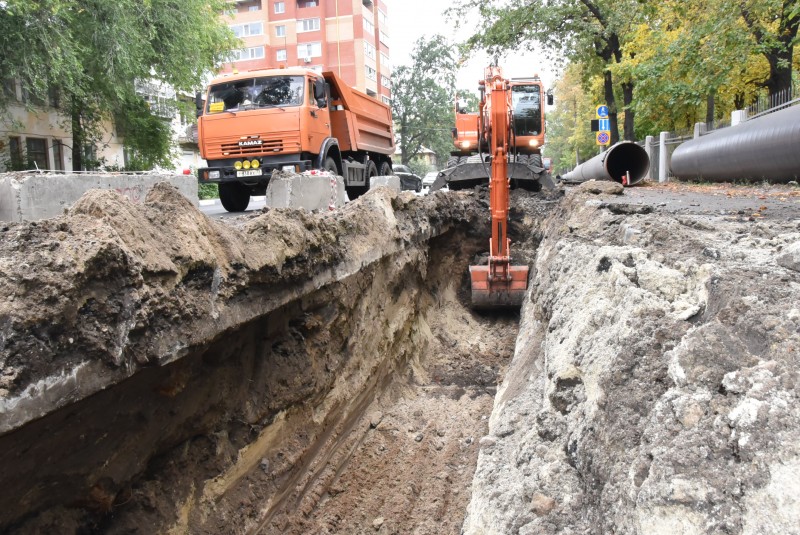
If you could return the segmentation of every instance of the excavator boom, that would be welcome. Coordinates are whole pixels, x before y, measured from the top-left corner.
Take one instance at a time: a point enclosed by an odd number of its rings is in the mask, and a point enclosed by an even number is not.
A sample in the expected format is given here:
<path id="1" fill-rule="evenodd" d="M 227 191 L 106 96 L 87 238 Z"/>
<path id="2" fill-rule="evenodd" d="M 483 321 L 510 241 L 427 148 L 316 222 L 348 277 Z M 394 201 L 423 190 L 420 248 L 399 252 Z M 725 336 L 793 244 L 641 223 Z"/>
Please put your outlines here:
<path id="1" fill-rule="evenodd" d="M 509 152 L 511 116 L 510 109 L 510 84 L 503 76 L 499 67 L 491 66 L 487 70 L 484 82 L 486 89 L 486 98 L 490 99 L 490 124 L 486 126 L 489 137 L 491 153 L 490 202 L 492 236 L 490 240 L 490 251 L 488 265 L 470 266 L 470 274 L 472 294 L 472 307 L 479 309 L 516 308 L 521 306 L 527 288 L 528 266 L 511 266 L 510 241 L 507 235 L 508 223 L 510 182 L 508 178 L 508 156 Z"/>

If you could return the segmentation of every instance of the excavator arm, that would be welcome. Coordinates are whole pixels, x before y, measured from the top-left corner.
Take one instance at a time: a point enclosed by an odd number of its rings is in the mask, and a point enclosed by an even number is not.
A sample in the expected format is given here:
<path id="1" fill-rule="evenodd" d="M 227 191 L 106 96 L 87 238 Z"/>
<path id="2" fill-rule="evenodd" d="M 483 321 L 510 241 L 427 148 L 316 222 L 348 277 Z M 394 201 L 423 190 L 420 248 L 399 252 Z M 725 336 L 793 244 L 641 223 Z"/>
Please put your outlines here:
<path id="1" fill-rule="evenodd" d="M 508 156 L 510 144 L 510 126 L 511 122 L 510 101 L 510 84 L 503 76 L 499 67 L 494 66 L 487 68 L 484 84 L 486 89 L 485 98 L 489 100 L 488 124 L 483 125 L 482 135 L 487 135 L 491 152 L 490 203 L 492 236 L 490 240 L 490 251 L 488 265 L 469 266 L 472 294 L 472 307 L 478 309 L 517 308 L 522 304 L 527 287 L 528 266 L 511 265 L 510 246 L 511 242 L 507 235 L 508 223 L 510 182 L 508 178 Z"/>

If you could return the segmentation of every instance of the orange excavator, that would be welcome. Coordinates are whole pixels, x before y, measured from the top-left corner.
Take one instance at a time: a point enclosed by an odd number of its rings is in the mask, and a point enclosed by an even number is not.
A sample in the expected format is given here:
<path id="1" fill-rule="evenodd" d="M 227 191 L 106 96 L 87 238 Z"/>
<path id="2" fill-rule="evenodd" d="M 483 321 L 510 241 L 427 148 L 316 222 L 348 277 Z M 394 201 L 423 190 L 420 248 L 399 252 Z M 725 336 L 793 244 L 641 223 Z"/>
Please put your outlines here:
<path id="1" fill-rule="evenodd" d="M 512 142 L 511 82 L 503 77 L 501 69 L 495 65 L 486 69 L 484 80 L 480 82 L 482 86 L 481 110 L 487 109 L 489 121 L 482 133 L 487 139 L 491 156 L 491 169 L 489 186 L 492 235 L 490 241 L 490 250 L 488 265 L 473 265 L 469 267 L 471 283 L 472 307 L 478 309 L 520 308 L 526 292 L 529 268 L 525 266 L 511 264 L 510 246 L 511 242 L 507 235 L 508 225 L 510 180 L 508 175 L 509 153 Z"/>

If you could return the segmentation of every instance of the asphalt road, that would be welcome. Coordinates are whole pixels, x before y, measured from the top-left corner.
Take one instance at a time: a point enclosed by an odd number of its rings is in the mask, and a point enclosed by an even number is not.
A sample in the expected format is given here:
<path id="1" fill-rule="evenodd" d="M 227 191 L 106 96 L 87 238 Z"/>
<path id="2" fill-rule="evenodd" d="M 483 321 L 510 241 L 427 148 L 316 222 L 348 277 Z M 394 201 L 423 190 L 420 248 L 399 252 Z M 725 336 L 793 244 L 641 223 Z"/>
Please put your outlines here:
<path id="1" fill-rule="evenodd" d="M 205 214 L 212 217 L 234 217 L 242 215 L 242 214 L 260 210 L 265 207 L 265 197 L 263 196 L 250 197 L 251 199 L 246 212 L 231 213 L 226 211 L 218 199 L 208 200 L 201 200 L 199 208 Z"/>

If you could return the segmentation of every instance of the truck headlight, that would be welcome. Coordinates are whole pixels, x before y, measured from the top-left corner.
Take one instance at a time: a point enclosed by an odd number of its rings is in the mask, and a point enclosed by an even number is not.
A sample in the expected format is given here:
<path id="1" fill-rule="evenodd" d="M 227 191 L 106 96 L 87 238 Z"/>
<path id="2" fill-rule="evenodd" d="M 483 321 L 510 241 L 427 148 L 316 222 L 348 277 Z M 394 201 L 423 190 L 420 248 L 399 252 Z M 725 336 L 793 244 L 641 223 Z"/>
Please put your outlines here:
<path id="1" fill-rule="evenodd" d="M 250 169 L 251 166 L 250 161 L 246 160 L 245 159 L 242 163 L 242 167 L 245 169 Z"/>
<path id="2" fill-rule="evenodd" d="M 219 171 L 211 170 L 213 171 L 209 171 L 208 176 L 209 179 L 219 179 L 220 177 L 220 171 Z"/>
<path id="3" fill-rule="evenodd" d="M 256 169 L 257 169 L 260 167 L 260 163 L 259 161 L 254 159 L 254 160 L 251 161 L 251 168 Z"/>
<path id="4" fill-rule="evenodd" d="M 241 161 L 237 161 L 234 163 L 234 167 L 237 171 L 238 170 L 242 169 L 242 163 Z"/>
<path id="5" fill-rule="evenodd" d="M 462 141 L 461 143 L 461 147 L 465 149 L 469 148 L 470 146 L 470 142 L 468 141 Z"/>
<path id="6" fill-rule="evenodd" d="M 537 147 L 539 145 L 539 141 L 537 139 L 533 139 L 529 141 L 529 145 L 533 147 Z"/>

